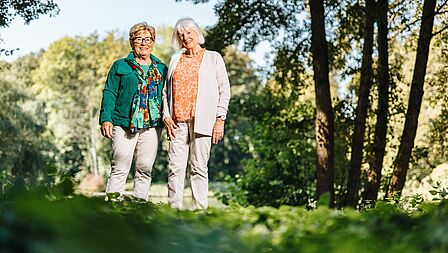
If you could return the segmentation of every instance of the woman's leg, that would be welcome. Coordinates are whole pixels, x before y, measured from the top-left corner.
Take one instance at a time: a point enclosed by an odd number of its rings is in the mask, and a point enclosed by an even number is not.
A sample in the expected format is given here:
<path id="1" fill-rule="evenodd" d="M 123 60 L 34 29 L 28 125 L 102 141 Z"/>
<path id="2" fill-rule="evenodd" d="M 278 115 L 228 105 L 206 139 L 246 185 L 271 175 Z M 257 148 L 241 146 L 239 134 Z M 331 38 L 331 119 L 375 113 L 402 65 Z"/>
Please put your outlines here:
<path id="1" fill-rule="evenodd" d="M 123 193 L 126 181 L 132 162 L 133 155 L 137 140 L 137 134 L 131 134 L 130 131 L 119 126 L 114 126 L 112 136 L 112 149 L 113 155 L 111 165 L 111 171 L 108 180 L 106 188 L 106 193 L 115 193 L 117 192 L 121 194 Z"/>
<path id="2" fill-rule="evenodd" d="M 147 129 L 142 129 L 139 134 L 136 146 L 136 170 L 135 174 L 134 183 L 133 195 L 138 198 L 148 200 L 149 190 L 151 182 L 151 174 L 154 162 L 156 158 L 158 147 L 159 142 L 160 138 L 161 128 L 153 128 Z"/>
<path id="3" fill-rule="evenodd" d="M 189 134 L 188 127 L 187 123 L 178 123 L 179 128 L 175 131 L 176 138 L 170 141 L 169 144 L 168 156 L 169 160 L 168 165 L 168 201 L 171 207 L 180 209 L 182 208 L 183 194 L 184 185 L 186 168 L 188 159 L 189 149 Z"/>
<path id="4" fill-rule="evenodd" d="M 191 129 L 191 133 L 193 137 L 191 141 L 191 156 L 190 160 L 191 172 L 190 176 L 192 193 L 193 205 L 193 209 L 206 209 L 208 206 L 208 161 L 210 156 L 211 140 L 211 136 L 200 135 L 198 134 L 194 134 L 193 129 Z"/>

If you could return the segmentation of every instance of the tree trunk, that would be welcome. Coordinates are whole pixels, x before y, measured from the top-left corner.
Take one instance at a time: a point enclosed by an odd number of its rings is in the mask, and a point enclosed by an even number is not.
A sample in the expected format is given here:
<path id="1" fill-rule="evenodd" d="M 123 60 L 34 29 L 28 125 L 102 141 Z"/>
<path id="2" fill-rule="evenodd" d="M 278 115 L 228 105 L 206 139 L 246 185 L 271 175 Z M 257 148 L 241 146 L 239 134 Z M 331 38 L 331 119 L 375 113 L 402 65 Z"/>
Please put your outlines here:
<path id="1" fill-rule="evenodd" d="M 418 121 L 422 100 L 424 89 L 423 91 L 430 45 L 431 40 L 435 14 L 436 0 L 424 0 L 422 20 L 418 41 L 417 52 L 412 81 L 411 85 L 411 89 L 406 116 L 405 124 L 398 152 L 397 157 L 394 163 L 393 174 L 390 181 L 386 197 L 392 197 L 395 195 L 400 195 L 405 182 L 416 133 L 418 125 Z"/>
<path id="2" fill-rule="evenodd" d="M 354 130 L 352 141 L 351 154 L 351 162 L 348 180 L 346 200 L 346 204 L 356 208 L 358 203 L 358 194 L 360 185 L 361 167 L 363 156 L 364 137 L 365 133 L 367 113 L 369 102 L 369 96 L 373 73 L 372 68 L 372 61 L 375 15 L 374 17 L 375 5 L 375 0 L 366 0 L 365 13 L 365 22 L 364 35 L 363 54 L 361 72 L 361 76 L 355 121 Z"/>
<path id="3" fill-rule="evenodd" d="M 98 168 L 98 161 L 96 149 L 96 145 L 95 132 L 97 129 L 95 119 L 93 116 L 93 113 L 90 113 L 90 135 L 90 139 L 91 145 L 90 150 L 92 162 L 92 167 L 93 173 L 96 177 L 97 176 L 99 175 Z"/>
<path id="4" fill-rule="evenodd" d="M 324 5 L 323 0 L 310 0 L 311 24 L 311 28 L 312 34 L 311 39 L 312 43 L 311 48 L 312 52 L 316 102 L 316 146 L 317 162 L 316 166 L 317 172 L 317 189 L 316 193 L 318 199 L 323 193 L 330 192 L 330 206 L 333 206 L 334 200 L 334 188 L 333 184 L 334 178 L 334 122 L 334 118 L 330 92 L 328 58 L 328 48 L 325 31 L 324 22 Z"/>
<path id="5" fill-rule="evenodd" d="M 378 36 L 377 38 L 379 58 L 378 74 L 378 108 L 376 114 L 377 119 L 375 129 L 375 134 L 373 148 L 373 152 L 369 162 L 370 167 L 368 172 L 367 181 L 363 195 L 363 200 L 373 201 L 377 200 L 382 174 L 382 169 L 385 152 L 388 118 L 389 79 L 388 46 L 388 22 L 387 18 L 388 10 L 388 0 L 378 0 L 376 15 L 377 13 Z"/>

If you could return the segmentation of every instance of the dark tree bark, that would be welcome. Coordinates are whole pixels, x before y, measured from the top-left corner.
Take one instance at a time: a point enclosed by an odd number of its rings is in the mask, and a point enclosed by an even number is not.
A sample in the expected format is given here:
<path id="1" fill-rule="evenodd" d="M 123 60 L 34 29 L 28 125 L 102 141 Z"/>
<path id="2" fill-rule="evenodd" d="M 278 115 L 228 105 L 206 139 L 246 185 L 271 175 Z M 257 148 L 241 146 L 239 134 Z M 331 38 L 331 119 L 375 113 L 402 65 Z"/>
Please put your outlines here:
<path id="1" fill-rule="evenodd" d="M 352 136 L 351 161 L 347 187 L 346 204 L 356 208 L 358 203 L 358 194 L 360 186 L 361 164 L 362 164 L 363 154 L 364 139 L 366 124 L 367 112 L 369 104 L 369 94 L 372 83 L 373 70 L 372 69 L 372 61 L 375 15 L 374 17 L 375 5 L 375 0 L 366 0 L 365 13 L 364 41 L 362 54 L 363 52 L 361 71 L 361 76 L 358 99 L 357 103 L 356 114 L 353 137 Z"/>
<path id="2" fill-rule="evenodd" d="M 406 116 L 405 124 L 399 148 L 397 157 L 394 163 L 393 174 L 389 183 L 388 189 L 386 197 L 392 197 L 395 195 L 400 195 L 405 183 L 407 172 L 409 167 L 409 163 L 413 147 L 418 124 L 418 119 L 422 102 L 424 82 L 426 71 L 430 45 L 431 40 L 435 14 L 436 0 L 424 0 L 422 20 L 418 41 L 417 52 L 412 81 L 411 85 L 411 89 Z"/>
<path id="3" fill-rule="evenodd" d="M 388 47 L 388 22 L 387 18 L 388 12 L 388 0 L 378 0 L 376 11 L 376 17 L 378 28 L 377 42 L 378 44 L 379 61 L 378 72 L 378 108 L 376 114 L 377 120 L 375 128 L 375 134 L 372 155 L 369 162 L 370 167 L 368 172 L 367 181 L 363 195 L 363 200 L 372 201 L 377 200 L 382 174 L 382 169 L 385 152 L 388 118 L 389 78 Z"/>
<path id="4" fill-rule="evenodd" d="M 333 206 L 334 200 L 334 188 L 333 184 L 334 178 L 334 118 L 330 92 L 328 58 L 328 48 L 325 31 L 324 20 L 324 4 L 323 0 L 310 0 L 311 24 L 311 28 L 312 34 L 311 39 L 312 43 L 311 47 L 313 63 L 316 103 L 316 145 L 317 163 L 316 167 L 317 171 L 317 199 L 324 193 L 330 192 L 330 206 Z"/>

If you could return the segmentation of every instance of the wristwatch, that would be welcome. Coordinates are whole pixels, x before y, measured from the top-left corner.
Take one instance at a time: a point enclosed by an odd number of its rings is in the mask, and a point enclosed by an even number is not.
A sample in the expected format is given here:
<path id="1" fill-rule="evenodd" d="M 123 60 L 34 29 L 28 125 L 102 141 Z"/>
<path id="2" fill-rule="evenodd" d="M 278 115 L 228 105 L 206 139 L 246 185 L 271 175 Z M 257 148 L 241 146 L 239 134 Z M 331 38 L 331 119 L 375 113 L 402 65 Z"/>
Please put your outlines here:
<path id="1" fill-rule="evenodd" d="M 226 120 L 226 116 L 225 115 L 221 115 L 216 117 L 220 119 L 220 120 L 225 121 Z"/>

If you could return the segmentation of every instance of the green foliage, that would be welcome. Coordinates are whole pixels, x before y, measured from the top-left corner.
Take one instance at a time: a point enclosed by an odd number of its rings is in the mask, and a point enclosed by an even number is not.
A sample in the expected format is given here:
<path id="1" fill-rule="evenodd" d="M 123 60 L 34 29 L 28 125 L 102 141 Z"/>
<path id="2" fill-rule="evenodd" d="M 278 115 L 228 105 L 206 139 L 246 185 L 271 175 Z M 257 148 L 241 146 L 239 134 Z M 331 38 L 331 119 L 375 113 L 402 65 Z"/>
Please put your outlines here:
<path id="1" fill-rule="evenodd" d="M 162 26 L 156 28 L 156 42 L 154 46 L 153 54 L 157 57 L 164 63 L 168 66 L 170 59 L 174 52 L 174 50 L 171 43 L 171 37 L 174 29 L 170 26 Z"/>
<path id="2" fill-rule="evenodd" d="M 437 61 L 442 67 L 435 73 L 429 85 L 434 89 L 429 91 L 430 95 L 429 101 L 432 106 L 438 109 L 438 116 L 433 118 L 430 122 L 428 138 L 428 144 L 426 145 L 430 151 L 432 159 L 428 162 L 433 166 L 440 164 L 448 160 L 448 124 L 447 126 L 448 118 L 448 88 L 446 84 L 448 83 L 448 55 L 446 52 L 448 49 L 448 41 L 447 36 L 443 37 L 441 36 L 435 40 L 435 47 L 440 50 L 437 55 Z"/>
<path id="3" fill-rule="evenodd" d="M 20 252 L 96 252 L 186 252 L 264 252 L 376 252 L 431 252 L 440 253 L 448 251 L 448 225 L 446 217 L 448 213 L 448 203 L 422 203 L 416 211 L 409 213 L 401 211 L 397 206 L 380 201 L 375 208 L 362 212 L 357 212 L 351 209 L 341 210 L 332 210 L 322 206 L 309 212 L 302 207 L 282 206 L 278 208 L 266 207 L 256 208 L 252 206 L 244 208 L 236 205 L 223 209 L 210 209 L 203 211 L 177 211 L 167 206 L 141 202 L 129 197 L 119 202 L 106 202 L 97 198 L 89 198 L 82 196 L 60 197 L 50 200 L 39 192 L 12 192 L 5 198 L 0 201 L 0 251 L 5 253 Z"/>
<path id="4" fill-rule="evenodd" d="M 2 0 L 0 3 L 0 27 L 8 27 L 12 21 L 16 16 L 20 16 L 25 22 L 25 24 L 29 24 L 33 20 L 38 19 L 40 15 L 44 15 L 49 14 L 51 18 L 59 13 L 59 8 L 57 4 L 52 0 L 44 0 L 46 1 L 38 0 Z M 6 55 L 12 55 L 15 51 L 20 49 L 8 49 L 0 48 L 0 55 L 4 53 Z M 0 36 L 0 44 L 3 40 Z"/>
<path id="5" fill-rule="evenodd" d="M 433 190 L 429 190 L 430 194 L 434 196 L 433 200 L 437 201 L 442 200 L 448 200 L 448 188 L 442 187 L 440 182 L 437 182 L 435 186 L 433 186 Z"/>
<path id="6" fill-rule="evenodd" d="M 237 180 L 236 191 L 226 191 L 221 194 L 223 199 L 239 199 L 241 204 L 249 203 L 258 206 L 269 205 L 273 206 L 288 205 L 305 205 L 314 197 L 314 181 L 315 177 L 314 166 L 315 162 L 314 151 L 314 110 L 312 104 L 308 102 L 301 102 L 297 93 L 280 88 L 276 93 L 276 84 L 272 82 L 272 87 L 265 88 L 257 93 L 256 89 L 251 90 L 251 95 L 245 100 L 236 101 L 235 107 L 239 113 L 240 117 L 244 116 L 250 126 L 243 132 L 238 142 L 243 152 L 249 156 L 241 161 L 244 169 Z M 246 198 L 242 199 L 239 191 L 246 193 Z"/>
<path id="7" fill-rule="evenodd" d="M 274 57 L 272 66 L 265 70 L 269 75 L 273 77 L 282 84 L 291 83 L 298 85 L 302 85 L 301 78 L 310 62 L 309 19 L 302 18 L 306 15 L 305 2 L 296 0 L 280 1 L 250 0 L 242 1 L 228 0 L 216 4 L 215 9 L 219 21 L 207 31 L 206 47 L 222 52 L 227 46 L 240 43 L 243 47 L 245 51 L 253 51 L 258 44 L 264 41 L 269 41 L 271 48 L 270 52 Z"/>
<path id="8" fill-rule="evenodd" d="M 45 132 L 45 113 L 42 112 L 42 108 L 33 96 L 30 91 L 32 83 L 30 74 L 37 66 L 39 62 L 39 55 L 29 55 L 18 59 L 13 63 L 0 62 L 0 159 L 2 162 L 0 164 L 0 195 L 3 195 L 6 190 L 14 184 L 35 184 L 40 180 L 52 182 L 54 174 L 54 161 L 52 155 L 55 149 Z"/>
<path id="9" fill-rule="evenodd" d="M 294 14 L 303 9 L 303 4 L 296 1 L 264 1 L 260 0 L 240 1 L 229 0 L 217 4 L 215 8 L 219 22 L 213 28 L 208 31 L 206 46 L 215 50 L 221 51 L 228 46 L 233 44 L 234 42 L 242 40 L 245 49 L 253 50 L 256 45 L 264 40 L 271 41 L 275 39 L 280 30 L 286 26 L 294 26 L 294 29 L 285 29 L 284 32 L 295 31 L 297 23 L 293 24 L 299 18 Z"/>
<path id="10" fill-rule="evenodd" d="M 234 47 L 227 47 L 223 57 L 226 64 L 228 74 L 231 85 L 231 91 L 232 97 L 229 105 L 225 128 L 225 133 L 224 138 L 219 144 L 212 146 L 209 163 L 209 178 L 212 180 L 219 180 L 225 178 L 227 175 L 234 176 L 242 170 L 241 160 L 248 156 L 242 150 L 240 144 L 246 134 L 252 127 L 246 115 L 241 112 L 241 103 L 245 104 L 249 97 L 253 96 L 252 92 L 259 86 L 261 82 L 255 73 L 255 69 L 251 60 L 246 54 L 240 52 Z"/>
<path id="11" fill-rule="evenodd" d="M 38 0 L 29 0 L 25 1 L 21 0 L 7 0 L 0 2 L 0 27 L 7 27 L 15 16 L 19 16 L 23 18 L 26 24 L 29 24 L 29 22 L 36 19 L 41 15 L 50 14 L 52 16 L 59 14 L 59 8 L 57 4 L 52 0 L 44 0 L 46 1 Z"/>

